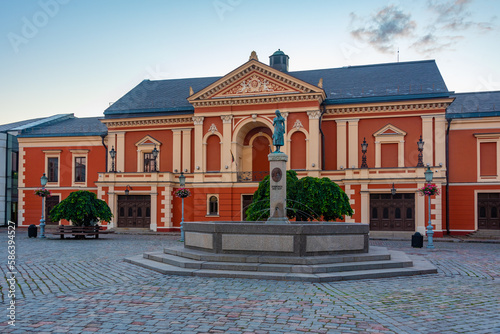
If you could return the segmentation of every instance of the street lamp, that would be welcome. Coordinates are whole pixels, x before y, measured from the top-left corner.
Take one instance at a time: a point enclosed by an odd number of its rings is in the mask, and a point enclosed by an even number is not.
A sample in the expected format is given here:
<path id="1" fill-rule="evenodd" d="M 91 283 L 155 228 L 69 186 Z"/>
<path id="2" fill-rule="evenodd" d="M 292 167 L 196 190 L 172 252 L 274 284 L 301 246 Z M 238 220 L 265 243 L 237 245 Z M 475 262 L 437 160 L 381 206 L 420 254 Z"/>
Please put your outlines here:
<path id="1" fill-rule="evenodd" d="M 366 160 L 366 155 L 368 144 L 365 139 L 365 136 L 362 144 L 361 142 L 362 154 L 362 161 L 361 168 L 368 168 L 368 166 Z"/>
<path id="2" fill-rule="evenodd" d="M 423 160 L 423 153 L 422 153 L 424 146 L 424 141 L 422 141 L 422 136 L 420 136 L 420 138 L 418 142 L 417 143 L 419 153 L 418 156 L 418 162 L 416 167 L 424 167 Z"/>
<path id="3" fill-rule="evenodd" d="M 182 197 L 182 214 L 180 227 L 181 231 L 181 242 L 184 242 L 184 231 L 183 227 L 184 219 L 184 197 Z M 185 187 L 185 177 L 182 171 L 179 177 L 179 179 L 180 187 L 183 188 Z"/>
<path id="4" fill-rule="evenodd" d="M 131 186 L 127 185 L 125 191 L 124 192 L 126 196 L 128 196 L 131 189 L 133 188 Z M 130 187 L 130 190 L 129 189 Z"/>
<path id="5" fill-rule="evenodd" d="M 115 172 L 115 160 L 116 152 L 114 148 L 114 146 L 112 146 L 112 148 L 110 152 L 109 151 L 112 160 L 111 171 L 111 172 Z"/>
<path id="6" fill-rule="evenodd" d="M 152 152 L 154 159 L 154 172 L 157 172 L 157 157 L 159 152 L 156 147 L 156 145 L 155 145 L 153 150 Z"/>
<path id="7" fill-rule="evenodd" d="M 433 244 L 433 236 L 434 232 L 433 231 L 433 227 L 431 223 L 431 196 L 429 193 L 428 198 L 428 215 L 429 219 L 428 222 L 427 231 L 428 241 L 427 248 L 431 249 L 435 248 Z M 428 164 L 426 172 L 424 172 L 426 183 L 429 184 L 432 182 L 433 178 L 433 173 Z"/>
<path id="8" fill-rule="evenodd" d="M 394 185 L 394 182 L 391 189 L 391 193 L 393 197 L 395 195 L 397 190 L 396 189 Z"/>
<path id="9" fill-rule="evenodd" d="M 45 231 L 45 196 L 42 196 L 42 213 L 40 223 L 40 238 L 44 238 L 46 237 L 44 233 Z M 40 180 L 42 188 L 43 191 L 48 181 L 48 179 L 44 172 Z"/>

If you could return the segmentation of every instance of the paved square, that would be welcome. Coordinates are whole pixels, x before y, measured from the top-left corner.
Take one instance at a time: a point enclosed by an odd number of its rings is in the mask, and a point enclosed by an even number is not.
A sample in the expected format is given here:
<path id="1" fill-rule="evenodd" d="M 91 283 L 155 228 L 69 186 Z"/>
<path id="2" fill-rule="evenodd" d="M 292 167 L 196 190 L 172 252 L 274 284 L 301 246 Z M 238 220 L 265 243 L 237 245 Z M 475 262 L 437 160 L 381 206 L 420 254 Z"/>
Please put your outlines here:
<path id="1" fill-rule="evenodd" d="M 500 333 L 500 243 L 435 242 L 436 250 L 412 249 L 409 242 L 372 240 L 370 244 L 404 251 L 412 255 L 425 257 L 438 267 L 440 273 L 436 275 L 326 283 L 307 283 L 238 279 L 223 279 L 171 276 L 164 275 L 123 262 L 124 257 L 179 244 L 177 235 L 108 235 L 96 240 L 29 239 L 26 232 L 18 230 L 16 238 L 17 275 L 16 292 L 16 327 L 7 325 L 8 290 L 7 277 L 7 231 L 3 228 L 0 232 L 0 248 L 3 259 L 1 268 L 3 277 L 0 293 L 2 304 L 0 331 L 6 333 L 44 332 L 49 333 L 79 333 L 86 332 L 109 333 L 345 333 Z"/>

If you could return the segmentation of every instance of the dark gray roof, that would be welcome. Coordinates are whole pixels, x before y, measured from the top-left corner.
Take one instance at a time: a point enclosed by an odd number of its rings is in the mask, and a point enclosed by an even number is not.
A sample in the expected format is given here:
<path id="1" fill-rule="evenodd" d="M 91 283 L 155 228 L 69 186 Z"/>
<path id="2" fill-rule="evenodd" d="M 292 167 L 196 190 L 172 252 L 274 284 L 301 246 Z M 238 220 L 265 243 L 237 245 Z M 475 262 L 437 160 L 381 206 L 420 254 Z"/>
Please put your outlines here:
<path id="1" fill-rule="evenodd" d="M 358 66 L 290 72 L 288 74 L 316 86 L 321 78 L 323 78 L 323 87 L 327 95 L 327 104 L 335 103 L 368 102 L 379 99 L 386 100 L 424 98 L 438 96 L 448 96 L 449 92 L 434 60 L 404 62 Z M 154 81 L 144 80 L 138 85 L 104 111 L 105 118 L 143 116 L 161 113 L 170 114 L 192 113 L 194 109 L 187 99 L 189 95 L 189 87 L 192 87 L 194 92 L 199 91 L 213 83 L 222 77 L 209 77 L 205 78 L 176 79 Z"/>
<path id="2" fill-rule="evenodd" d="M 31 123 L 41 120 L 43 118 L 35 118 L 37 119 L 32 119 L 20 121 L 12 123 L 0 125 L 0 132 L 5 132 L 10 131 L 18 127 L 28 125 Z"/>
<path id="3" fill-rule="evenodd" d="M 189 96 L 189 89 L 191 86 L 194 92 L 201 90 L 221 78 L 219 77 L 208 77 L 204 78 L 176 79 L 155 81 L 145 80 L 142 82 L 105 110 L 104 114 L 108 119 L 118 115 L 123 116 L 134 117 L 130 114 L 140 113 L 142 117 L 149 113 L 155 114 L 162 113 L 171 114 L 192 113 L 195 108 L 186 100 Z"/>
<path id="4" fill-rule="evenodd" d="M 107 129 L 105 125 L 99 121 L 103 118 L 101 117 L 78 118 L 74 117 L 63 119 L 63 120 L 46 125 L 42 125 L 25 129 L 20 133 L 18 137 L 48 137 L 71 136 L 98 136 L 107 134 Z"/>
<path id="5" fill-rule="evenodd" d="M 453 94 L 450 96 L 456 98 L 447 109 L 447 118 L 464 118 L 485 117 L 500 116 L 500 91 L 490 91 L 488 92 L 482 92 L 460 93 Z"/>
<path id="6" fill-rule="evenodd" d="M 346 67 L 305 71 L 289 72 L 292 76 L 314 85 L 318 84 L 319 80 L 323 77 L 323 87 L 327 96 L 327 103 L 367 102 L 372 99 L 380 97 L 386 99 L 399 98 L 397 99 L 424 98 L 436 95 L 448 95 L 449 93 L 444 81 L 434 60 L 405 62 Z"/>

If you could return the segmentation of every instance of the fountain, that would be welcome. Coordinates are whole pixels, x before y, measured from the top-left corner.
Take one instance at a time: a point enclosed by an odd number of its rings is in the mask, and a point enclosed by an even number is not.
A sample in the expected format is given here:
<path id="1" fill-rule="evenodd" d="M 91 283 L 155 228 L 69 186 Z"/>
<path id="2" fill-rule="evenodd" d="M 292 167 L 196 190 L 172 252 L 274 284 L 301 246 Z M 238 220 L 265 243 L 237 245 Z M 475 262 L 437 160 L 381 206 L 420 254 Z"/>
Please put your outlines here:
<path id="1" fill-rule="evenodd" d="M 411 260 L 404 252 L 390 251 L 382 247 L 369 247 L 369 225 L 358 223 L 328 222 L 299 222 L 289 221 L 286 215 L 286 164 L 288 156 L 279 149 L 283 145 L 284 119 L 277 109 L 274 123 L 273 144 L 277 149 L 268 156 L 270 163 L 270 215 L 267 221 L 256 222 L 226 221 L 196 222 L 184 222 L 184 245 L 165 249 L 161 252 L 152 252 L 126 259 L 126 261 L 167 274 L 219 277 L 249 278 L 319 282 L 353 279 L 386 277 L 436 273 L 436 267 L 424 260 Z"/>

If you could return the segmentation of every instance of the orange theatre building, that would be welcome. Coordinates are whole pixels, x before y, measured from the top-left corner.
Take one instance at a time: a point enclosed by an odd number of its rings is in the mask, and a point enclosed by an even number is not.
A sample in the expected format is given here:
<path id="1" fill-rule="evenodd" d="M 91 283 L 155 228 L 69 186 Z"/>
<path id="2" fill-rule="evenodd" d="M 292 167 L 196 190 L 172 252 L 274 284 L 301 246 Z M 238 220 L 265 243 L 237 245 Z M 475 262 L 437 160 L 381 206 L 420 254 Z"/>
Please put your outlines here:
<path id="1" fill-rule="evenodd" d="M 446 234 L 466 234 L 484 230 L 499 230 L 500 184 L 500 92 L 458 94 L 448 91 L 435 61 L 419 61 L 289 72 L 289 56 L 279 50 L 269 57 L 269 65 L 260 62 L 254 51 L 248 61 L 222 77 L 143 81 L 104 111 L 104 118 L 77 118 L 72 115 L 57 115 L 52 122 L 26 129 L 18 134 L 19 150 L 19 226 L 38 224 L 41 212 L 41 199 L 33 194 L 44 172 L 49 178 L 47 187 L 53 194 L 46 203 L 46 211 L 76 189 L 91 190 L 108 203 L 114 215 L 107 227 L 145 229 L 163 232 L 179 230 L 182 213 L 181 200 L 172 193 L 180 187 L 179 176 L 183 174 L 193 195 L 185 199 L 184 220 L 189 221 L 245 221 L 245 212 L 259 183 L 269 172 L 268 155 L 272 147 L 272 121 L 277 108 L 285 119 L 285 145 L 280 149 L 288 155 L 287 168 L 296 171 L 299 176 L 327 177 L 340 185 L 349 197 L 354 213 L 344 221 L 369 223 L 371 231 L 425 233 L 429 210 L 436 237 Z M 433 180 L 441 193 L 432 197 L 430 206 L 417 190 L 424 186 L 427 166 L 433 171 Z"/>

